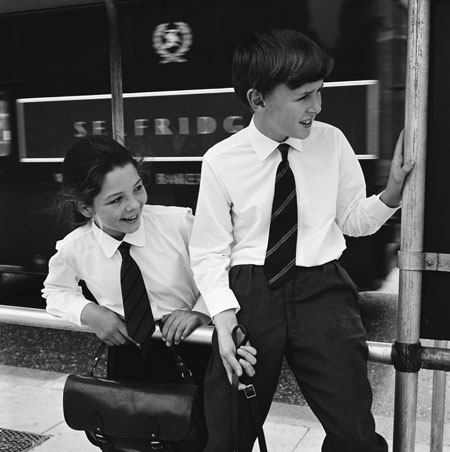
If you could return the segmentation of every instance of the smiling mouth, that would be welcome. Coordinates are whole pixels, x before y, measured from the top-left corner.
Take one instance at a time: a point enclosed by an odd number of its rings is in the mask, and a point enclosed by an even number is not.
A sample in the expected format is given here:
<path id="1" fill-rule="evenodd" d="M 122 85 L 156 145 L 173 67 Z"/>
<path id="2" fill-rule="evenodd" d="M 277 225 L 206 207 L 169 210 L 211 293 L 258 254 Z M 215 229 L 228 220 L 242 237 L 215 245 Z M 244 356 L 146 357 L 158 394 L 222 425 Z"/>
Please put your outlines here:
<path id="1" fill-rule="evenodd" d="M 138 218 L 138 214 L 135 215 L 130 217 L 124 218 L 122 218 L 122 221 L 130 222 L 134 221 Z"/>
<path id="2" fill-rule="evenodd" d="M 301 123 L 302 125 L 307 127 L 311 126 L 311 125 L 313 121 L 313 119 L 308 119 L 310 120 L 300 121 L 300 125 Z"/>

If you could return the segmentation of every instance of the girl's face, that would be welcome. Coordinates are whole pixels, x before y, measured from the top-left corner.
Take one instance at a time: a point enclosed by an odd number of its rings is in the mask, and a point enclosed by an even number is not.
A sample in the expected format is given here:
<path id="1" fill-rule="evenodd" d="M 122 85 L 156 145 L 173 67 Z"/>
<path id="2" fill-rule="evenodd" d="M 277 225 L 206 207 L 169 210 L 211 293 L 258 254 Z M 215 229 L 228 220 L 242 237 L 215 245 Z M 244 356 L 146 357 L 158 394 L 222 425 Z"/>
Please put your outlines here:
<path id="1" fill-rule="evenodd" d="M 141 179 L 135 167 L 130 163 L 123 167 L 117 167 L 106 175 L 100 192 L 94 199 L 91 207 L 87 208 L 98 227 L 111 236 L 119 240 L 123 239 L 125 234 L 134 232 L 139 229 L 142 209 L 147 200 L 147 194 Z"/>

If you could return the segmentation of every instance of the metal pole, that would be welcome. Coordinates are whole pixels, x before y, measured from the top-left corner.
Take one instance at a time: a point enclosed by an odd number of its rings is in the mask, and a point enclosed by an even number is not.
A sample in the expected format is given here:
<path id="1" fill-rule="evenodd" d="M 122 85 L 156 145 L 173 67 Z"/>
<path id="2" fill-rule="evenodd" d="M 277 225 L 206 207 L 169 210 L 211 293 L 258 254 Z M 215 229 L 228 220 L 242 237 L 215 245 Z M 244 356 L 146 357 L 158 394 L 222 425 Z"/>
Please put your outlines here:
<path id="1" fill-rule="evenodd" d="M 122 77 L 122 69 L 121 50 L 119 30 L 117 12 L 114 0 L 105 0 L 105 4 L 107 12 L 109 31 L 110 68 L 111 91 L 112 99 L 112 130 L 114 139 L 119 140 L 123 143 L 124 139 L 124 117 L 123 100 Z"/>
<path id="2" fill-rule="evenodd" d="M 443 435 L 444 431 L 445 409 L 446 387 L 446 372 L 442 371 L 433 371 L 432 407 L 431 416 L 431 429 L 430 448 L 430 452 L 443 452 Z M 443 348 L 447 348 L 447 341 L 436 340 L 433 345 L 436 347 Z"/>
<path id="3" fill-rule="evenodd" d="M 430 14 L 430 0 L 410 0 L 408 10 L 408 37 L 405 116 L 405 159 L 415 159 L 416 165 L 405 186 L 403 196 L 401 235 L 401 251 L 406 252 L 423 252 L 426 144 L 429 42 Z M 406 372 L 396 371 L 393 452 L 414 452 L 417 408 L 417 394 L 418 372 Z M 408 344 L 419 343 L 422 278 L 422 271 L 400 270 L 398 323 L 397 332 L 398 342 Z"/>

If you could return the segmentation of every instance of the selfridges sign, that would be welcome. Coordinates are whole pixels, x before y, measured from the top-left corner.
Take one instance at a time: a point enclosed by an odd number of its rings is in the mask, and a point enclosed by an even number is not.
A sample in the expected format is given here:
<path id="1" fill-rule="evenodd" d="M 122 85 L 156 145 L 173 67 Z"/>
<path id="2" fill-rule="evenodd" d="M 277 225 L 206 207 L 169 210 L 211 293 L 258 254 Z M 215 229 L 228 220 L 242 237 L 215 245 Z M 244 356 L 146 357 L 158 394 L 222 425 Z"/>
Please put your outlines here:
<path id="1" fill-rule="evenodd" d="M 137 118 L 132 121 L 133 125 L 130 131 L 134 136 L 167 135 L 195 135 L 214 134 L 220 129 L 227 133 L 232 134 L 240 130 L 244 127 L 243 120 L 243 116 L 229 116 L 219 120 L 209 116 L 201 116 L 197 117 L 165 118 Z M 109 121 L 105 120 L 95 120 L 90 123 L 83 121 L 78 121 L 74 123 L 74 137 L 82 137 L 91 134 L 102 134 L 106 132 L 109 126 Z"/>
<path id="2" fill-rule="evenodd" d="M 161 161 L 200 160 L 205 152 L 212 146 L 247 126 L 251 118 L 251 111 L 240 101 L 231 88 L 209 90 L 196 90 L 138 93 L 127 93 L 123 95 L 124 111 L 125 144 L 130 148 L 137 143 L 141 152 Z M 111 95 L 17 99 L 17 124 L 20 160 L 24 162 L 44 162 L 61 161 L 69 145 L 75 140 L 89 134 L 112 134 Z M 378 110 L 378 89 L 376 81 L 326 82 L 323 97 L 323 109 L 317 119 L 331 124 L 341 129 L 360 158 L 376 158 L 378 154 L 379 121 Z"/>

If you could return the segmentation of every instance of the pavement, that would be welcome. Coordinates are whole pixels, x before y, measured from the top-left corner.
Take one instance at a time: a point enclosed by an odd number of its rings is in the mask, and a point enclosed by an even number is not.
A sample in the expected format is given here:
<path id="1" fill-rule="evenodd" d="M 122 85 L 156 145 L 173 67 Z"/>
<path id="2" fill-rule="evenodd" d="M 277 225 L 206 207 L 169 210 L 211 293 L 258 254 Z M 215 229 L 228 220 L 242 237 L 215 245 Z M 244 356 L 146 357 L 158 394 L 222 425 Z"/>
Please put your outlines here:
<path id="1" fill-rule="evenodd" d="M 62 392 L 67 375 L 63 373 L 3 365 L 0 365 L 0 398 L 2 402 L 0 413 L 0 428 L 39 435 L 43 435 L 45 440 L 31 448 L 13 449 L 2 448 L 0 435 L 0 450 L 7 452 L 19 451 L 48 452 L 98 452 L 98 449 L 90 444 L 85 437 L 84 433 L 72 430 L 65 424 L 62 408 Z M 264 428 L 269 452 L 319 452 L 324 438 L 323 429 L 312 413 L 309 407 L 284 403 L 274 402 Z M 416 452 L 430 451 L 430 421 L 419 421 L 417 422 L 416 445 Z M 393 421 L 392 417 L 376 416 L 377 431 L 387 439 L 392 451 L 392 441 Z M 442 452 L 450 452 L 450 424 L 444 426 L 444 447 Z M 260 451 L 256 444 L 254 452 Z"/>

